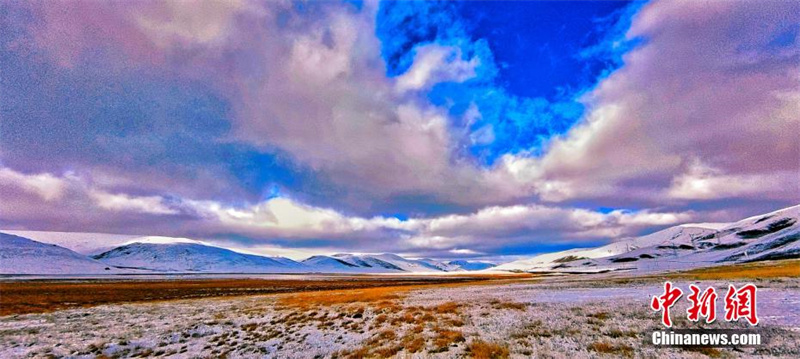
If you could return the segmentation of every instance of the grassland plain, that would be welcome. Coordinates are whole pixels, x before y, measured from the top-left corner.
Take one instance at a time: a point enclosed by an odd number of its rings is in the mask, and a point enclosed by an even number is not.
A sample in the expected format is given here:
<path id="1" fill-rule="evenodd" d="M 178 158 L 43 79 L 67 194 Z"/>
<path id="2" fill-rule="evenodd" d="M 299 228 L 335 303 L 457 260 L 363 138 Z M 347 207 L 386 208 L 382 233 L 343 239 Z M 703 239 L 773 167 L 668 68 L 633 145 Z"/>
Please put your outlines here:
<path id="1" fill-rule="evenodd" d="M 341 288 L 300 292 L 183 299 L 134 303 L 106 304 L 40 313 L 14 314 L 0 318 L 0 357 L 77 357 L 81 358 L 116 357 L 252 358 L 359 358 L 382 357 L 419 358 L 516 358 L 533 357 L 558 358 L 629 357 L 659 358 L 666 357 L 800 357 L 800 279 L 793 270 L 799 261 L 784 261 L 770 264 L 753 264 L 724 271 L 714 269 L 669 275 L 676 285 L 685 289 L 690 283 L 723 288 L 729 283 L 753 282 L 759 286 L 760 328 L 769 335 L 769 345 L 758 348 L 656 348 L 647 343 L 649 333 L 660 327 L 658 314 L 648 308 L 650 296 L 660 293 L 663 277 L 619 278 L 604 276 L 569 276 L 554 278 L 516 278 L 498 281 L 396 285 L 360 288 Z M 688 323 L 685 318 L 687 302 L 683 300 L 672 310 L 676 328 L 741 328 L 747 324 L 719 321 L 709 324 Z"/>

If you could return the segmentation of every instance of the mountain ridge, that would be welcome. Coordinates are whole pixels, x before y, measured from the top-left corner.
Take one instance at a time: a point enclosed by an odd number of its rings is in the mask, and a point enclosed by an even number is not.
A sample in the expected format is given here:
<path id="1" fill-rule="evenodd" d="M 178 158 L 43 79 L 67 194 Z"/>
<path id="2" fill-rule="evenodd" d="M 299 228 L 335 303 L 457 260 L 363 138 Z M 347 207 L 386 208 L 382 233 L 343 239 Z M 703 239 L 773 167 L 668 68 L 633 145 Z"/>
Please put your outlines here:
<path id="1" fill-rule="evenodd" d="M 689 269 L 700 267 L 775 259 L 800 258 L 800 205 L 798 205 L 724 224 L 713 224 L 719 229 L 713 229 L 701 224 L 687 224 L 674 226 L 643 236 L 625 239 L 595 248 L 581 248 L 544 254 L 503 264 L 491 269 L 497 271 L 592 273 L 625 270 L 634 270 L 642 272 L 652 272 Z"/>

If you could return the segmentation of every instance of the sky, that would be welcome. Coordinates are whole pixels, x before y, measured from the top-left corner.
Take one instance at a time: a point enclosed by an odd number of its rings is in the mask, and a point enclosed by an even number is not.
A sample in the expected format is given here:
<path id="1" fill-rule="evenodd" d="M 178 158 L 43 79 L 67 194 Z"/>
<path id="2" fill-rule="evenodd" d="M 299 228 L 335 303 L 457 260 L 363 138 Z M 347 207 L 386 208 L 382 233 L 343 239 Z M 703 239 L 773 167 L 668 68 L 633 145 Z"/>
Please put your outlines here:
<path id="1" fill-rule="evenodd" d="M 0 229 L 188 237 L 262 254 L 305 255 L 342 252 L 392 252 L 418 257 L 505 260 L 568 248 L 594 246 L 688 222 L 726 222 L 800 203 L 800 1 L 487 2 L 267 1 L 146 1 L 124 2 L 68 1 L 26 2 L 0 0 Z M 91 239 L 104 247 L 103 234 Z"/>

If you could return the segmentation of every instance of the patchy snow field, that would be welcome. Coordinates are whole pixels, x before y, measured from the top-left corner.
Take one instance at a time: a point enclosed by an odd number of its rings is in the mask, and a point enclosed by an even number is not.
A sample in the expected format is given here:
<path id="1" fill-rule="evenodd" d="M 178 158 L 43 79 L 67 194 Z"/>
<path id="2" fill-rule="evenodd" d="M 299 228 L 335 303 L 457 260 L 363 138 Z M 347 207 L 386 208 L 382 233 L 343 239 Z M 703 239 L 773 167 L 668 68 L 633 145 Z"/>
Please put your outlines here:
<path id="1" fill-rule="evenodd" d="M 656 358 L 669 357 L 800 357 L 800 278 L 755 281 L 759 288 L 758 308 L 761 321 L 759 327 L 769 334 L 769 344 L 760 348 L 684 350 L 679 348 L 657 348 L 648 344 L 649 334 L 660 327 L 659 315 L 648 308 L 650 297 L 661 293 L 660 283 L 616 284 L 612 281 L 521 281 L 503 284 L 458 284 L 435 287 L 377 288 L 223 298 L 179 300 L 147 303 L 106 305 L 90 308 L 65 310 L 43 314 L 12 315 L 0 318 L 0 357 L 71 357 L 78 358 L 167 356 L 185 358 L 227 357 L 232 358 L 266 357 L 271 358 L 376 357 L 425 358 L 479 357 L 534 357 L 571 358 L 617 356 Z M 685 319 L 686 299 L 672 310 L 676 328 L 698 328 L 699 324 L 688 324 Z M 714 328 L 746 327 L 746 322 L 731 324 L 719 320 L 705 327 Z M 729 282 L 703 281 L 698 286 L 715 285 L 720 292 Z M 689 282 L 675 281 L 676 285 L 687 291 Z M 718 311 L 724 307 L 719 299 Z"/>

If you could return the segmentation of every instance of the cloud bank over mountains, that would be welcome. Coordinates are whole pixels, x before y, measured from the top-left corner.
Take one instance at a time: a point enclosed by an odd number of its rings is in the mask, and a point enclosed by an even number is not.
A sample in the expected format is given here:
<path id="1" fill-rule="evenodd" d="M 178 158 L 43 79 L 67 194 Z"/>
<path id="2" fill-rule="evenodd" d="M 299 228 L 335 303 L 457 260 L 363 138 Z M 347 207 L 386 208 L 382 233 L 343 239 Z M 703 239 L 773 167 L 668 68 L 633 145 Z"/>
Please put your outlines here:
<path id="1" fill-rule="evenodd" d="M 485 123 L 490 110 L 484 102 L 470 100 L 466 110 L 454 111 L 461 95 L 476 83 L 495 83 L 498 66 L 482 39 L 420 44 L 408 49 L 411 62 L 404 72 L 390 75 L 376 22 L 383 4 L 255 2 L 174 2 L 9 4 L 0 60 L 5 73 L 0 134 L 0 223 L 4 228 L 182 236 L 235 242 L 243 246 L 400 252 L 434 256 L 519 254 L 549 245 L 571 246 L 603 241 L 689 221 L 725 221 L 800 202 L 800 47 L 798 43 L 799 4 L 787 1 L 686 3 L 654 1 L 633 9 L 626 32 L 597 46 L 637 43 L 621 52 L 621 65 L 574 97 L 585 110 L 561 133 L 552 134 L 536 146 L 501 154 L 493 161 L 484 161 L 475 151 L 507 139 L 503 123 Z M 551 121 L 532 111 L 526 125 Z"/>

